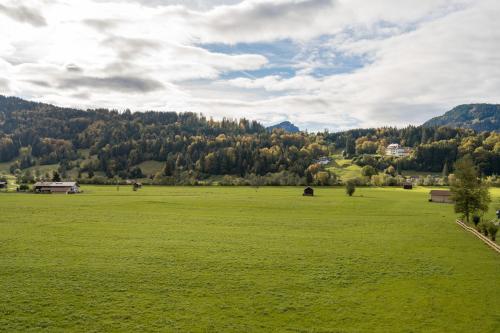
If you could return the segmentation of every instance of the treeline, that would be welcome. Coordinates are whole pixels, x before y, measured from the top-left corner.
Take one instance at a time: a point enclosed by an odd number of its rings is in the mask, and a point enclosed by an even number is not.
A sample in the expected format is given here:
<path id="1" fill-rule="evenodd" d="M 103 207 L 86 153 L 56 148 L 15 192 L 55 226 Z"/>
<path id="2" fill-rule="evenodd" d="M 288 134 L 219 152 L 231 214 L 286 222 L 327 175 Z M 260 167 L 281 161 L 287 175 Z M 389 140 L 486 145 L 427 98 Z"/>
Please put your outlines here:
<path id="1" fill-rule="evenodd" d="M 500 133 L 492 132 L 485 132 L 477 133 L 470 129 L 458 129 L 446 127 L 435 127 L 410 126 L 400 129 L 389 127 L 374 129 L 357 129 L 339 133 L 327 134 L 325 140 L 332 143 L 335 147 L 344 147 L 344 155 L 354 159 L 355 163 L 361 166 L 370 165 L 381 171 L 393 166 L 397 171 L 408 170 L 431 172 L 442 172 L 447 174 L 453 171 L 453 166 L 456 160 L 466 155 L 471 156 L 482 175 L 487 176 L 500 174 Z M 396 158 L 385 156 L 385 148 L 392 143 L 397 143 L 405 147 L 412 148 L 413 152 L 408 157 Z"/>
<path id="2" fill-rule="evenodd" d="M 308 169 L 315 159 L 330 153 L 328 145 L 323 142 L 321 137 L 304 133 L 288 134 L 282 131 L 269 132 L 259 123 L 245 119 L 216 121 L 194 113 L 156 112 L 133 113 L 128 110 L 122 113 L 111 110 L 80 110 L 59 108 L 45 104 L 31 103 L 15 98 L 0 98 L 0 163 L 16 158 L 9 169 L 12 173 L 36 165 L 60 163 L 61 167 L 59 171 L 64 177 L 67 170 L 77 169 L 80 175 L 86 174 L 91 178 L 99 172 L 110 178 L 126 178 L 157 177 L 159 182 L 171 183 L 171 178 L 196 180 L 215 175 L 232 175 L 244 178 L 289 173 L 292 179 L 331 182 L 331 173 L 313 167 L 314 175 Z M 145 175 L 136 165 L 148 160 L 163 161 L 165 166 L 159 174 Z"/>
<path id="3" fill-rule="evenodd" d="M 409 127 L 401 129 L 392 128 L 360 129 L 337 133 L 287 133 L 281 130 L 268 131 L 260 123 L 244 119 L 225 119 L 218 121 L 193 113 L 157 112 L 146 112 L 136 113 L 102 109 L 84 111 L 25 101 L 17 98 L 0 97 L 0 162 L 10 162 L 10 172 L 17 175 L 23 170 L 35 165 L 59 164 L 59 172 L 64 178 L 71 169 L 81 180 L 101 182 L 118 178 L 125 179 L 150 178 L 156 183 L 173 184 L 195 184 L 199 182 L 209 182 L 211 177 L 218 176 L 219 183 L 274 184 L 278 185 L 309 184 L 325 185 L 338 183 L 337 177 L 317 162 L 318 158 L 340 151 L 360 166 L 370 166 L 381 172 L 392 167 L 398 175 L 403 170 L 410 170 L 448 173 L 453 171 L 453 164 L 458 158 L 467 154 L 471 155 L 482 174 L 486 176 L 500 174 L 500 135 L 492 132 L 477 133 L 465 129 Z M 398 159 L 384 156 L 385 148 L 389 143 L 398 143 L 414 150 L 411 156 Z M 164 167 L 157 174 L 147 174 L 137 166 L 141 163 L 152 160 L 164 162 Z"/>

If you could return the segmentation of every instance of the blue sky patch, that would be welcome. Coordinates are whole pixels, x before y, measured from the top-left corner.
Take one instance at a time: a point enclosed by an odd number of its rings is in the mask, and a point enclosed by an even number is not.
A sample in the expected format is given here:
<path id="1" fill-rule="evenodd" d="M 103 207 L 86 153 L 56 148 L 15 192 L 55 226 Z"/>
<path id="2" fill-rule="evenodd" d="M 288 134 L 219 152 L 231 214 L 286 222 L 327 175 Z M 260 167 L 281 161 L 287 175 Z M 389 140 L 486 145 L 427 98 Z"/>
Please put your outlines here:
<path id="1" fill-rule="evenodd" d="M 328 35 L 324 35 L 306 43 L 300 43 L 287 39 L 263 43 L 240 43 L 232 45 L 219 43 L 213 44 L 199 44 L 198 46 L 206 49 L 211 52 L 223 53 L 231 55 L 248 54 L 256 54 L 264 56 L 268 59 L 269 63 L 261 69 L 250 71 L 242 71 L 226 72 L 221 75 L 220 79 L 232 79 L 242 77 L 251 79 L 274 75 L 286 78 L 294 77 L 298 71 L 305 70 L 308 74 L 319 78 L 339 74 L 350 73 L 366 65 L 368 61 L 366 57 L 355 55 L 350 55 L 337 51 L 330 43 L 332 36 Z"/>

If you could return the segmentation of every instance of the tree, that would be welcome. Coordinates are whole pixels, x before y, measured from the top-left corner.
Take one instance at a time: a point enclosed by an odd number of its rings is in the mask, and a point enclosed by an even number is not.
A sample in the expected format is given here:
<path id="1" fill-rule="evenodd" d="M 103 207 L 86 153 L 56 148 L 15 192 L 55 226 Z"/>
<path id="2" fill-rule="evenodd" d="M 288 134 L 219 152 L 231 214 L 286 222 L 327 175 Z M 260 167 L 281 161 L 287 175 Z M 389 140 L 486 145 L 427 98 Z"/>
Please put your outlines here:
<path id="1" fill-rule="evenodd" d="M 378 172 L 374 167 L 370 165 L 365 165 L 361 170 L 361 174 L 366 177 L 372 177 L 374 175 L 378 174 Z"/>
<path id="2" fill-rule="evenodd" d="M 483 215 L 488 209 L 489 204 L 491 200 L 487 184 L 478 177 L 478 172 L 469 155 L 459 160 L 455 164 L 455 179 L 451 186 L 452 198 L 455 203 L 455 212 L 461 214 L 469 223 L 469 219 L 472 214 L 479 215 Z"/>
<path id="3" fill-rule="evenodd" d="M 352 196 L 354 193 L 356 189 L 356 185 L 354 180 L 351 179 L 346 181 L 346 193 L 350 196 Z"/>
<path id="4" fill-rule="evenodd" d="M 346 157 L 348 158 L 355 154 L 356 150 L 355 149 L 355 142 L 352 138 L 351 136 L 347 136 L 346 139 L 346 144 L 344 152 Z"/>
<path id="5" fill-rule="evenodd" d="M 477 227 L 480 222 L 480 217 L 476 215 L 474 215 L 473 218 L 473 222 L 476 227 L 477 229 Z"/>
<path id="6" fill-rule="evenodd" d="M 385 171 L 385 173 L 394 177 L 396 174 L 396 170 L 391 164 Z"/>
<path id="7" fill-rule="evenodd" d="M 61 178 L 58 172 L 56 171 L 53 172 L 52 181 L 55 182 L 60 182 L 61 180 Z"/>
<path id="8" fill-rule="evenodd" d="M 442 174 L 443 177 L 447 177 L 449 174 L 449 172 L 448 161 L 445 161 L 445 163 L 443 167 Z"/>
<path id="9" fill-rule="evenodd" d="M 487 229 L 492 241 L 495 241 L 496 239 L 496 235 L 498 231 L 498 227 L 494 224 L 495 223 L 489 222 Z"/>

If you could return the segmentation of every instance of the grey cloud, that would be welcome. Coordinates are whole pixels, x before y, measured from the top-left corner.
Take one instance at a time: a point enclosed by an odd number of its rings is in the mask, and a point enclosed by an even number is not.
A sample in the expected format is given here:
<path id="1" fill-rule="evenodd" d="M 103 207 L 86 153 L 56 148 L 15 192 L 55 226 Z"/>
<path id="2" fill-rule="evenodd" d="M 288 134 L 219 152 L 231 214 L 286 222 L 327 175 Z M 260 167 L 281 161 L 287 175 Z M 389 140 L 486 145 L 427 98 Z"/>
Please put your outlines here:
<path id="1" fill-rule="evenodd" d="M 109 19 L 103 20 L 105 19 L 87 19 L 82 21 L 84 24 L 100 32 L 102 32 L 107 31 L 116 27 L 120 24 L 120 21 L 116 20 Z"/>
<path id="2" fill-rule="evenodd" d="M 336 0 L 314 0 L 292 1 L 294 0 L 276 2 L 267 0 L 268 1 L 252 1 L 244 2 L 238 5 L 221 7 L 212 10 L 204 15 L 200 22 L 215 34 L 215 36 L 207 35 L 204 37 L 209 40 L 214 39 L 215 41 L 222 36 L 227 39 L 232 40 L 249 41 L 283 38 L 290 36 L 290 31 L 294 31 L 296 35 L 303 34 L 313 34 L 317 33 L 312 28 L 318 25 L 323 25 L 325 20 L 329 17 L 332 9 L 335 9 Z"/>
<path id="3" fill-rule="evenodd" d="M 46 26 L 47 24 L 45 18 L 38 12 L 34 9 L 25 7 L 25 6 L 10 7 L 0 4 L 0 12 L 14 20 L 21 22 L 30 24 L 36 27 Z"/>
<path id="4" fill-rule="evenodd" d="M 209 9 L 221 5 L 233 5 L 241 2 L 244 0 L 114 0 L 114 2 L 135 2 L 145 6 L 152 7 L 166 6 L 175 5 L 181 5 L 190 8 L 201 10 Z M 96 0 L 99 2 L 110 2 L 110 0 Z"/>
<path id="5" fill-rule="evenodd" d="M 59 88 L 66 89 L 70 89 L 82 87 L 114 90 L 122 92 L 145 93 L 162 89 L 164 86 L 161 82 L 151 79 L 132 76 L 120 76 L 100 77 L 80 76 L 82 77 L 64 78 L 59 81 Z"/>
<path id="6" fill-rule="evenodd" d="M 101 45 L 109 47 L 118 53 L 119 57 L 123 60 L 129 60 L 133 58 L 139 54 L 149 50 L 158 50 L 162 47 L 159 42 L 153 40 L 137 38 L 129 38 L 117 36 L 113 36 L 108 38 L 107 38 L 101 42 Z"/>
<path id="7" fill-rule="evenodd" d="M 9 81 L 6 79 L 0 77 L 0 89 L 5 90 L 7 90 L 9 87 Z"/>
<path id="8" fill-rule="evenodd" d="M 66 66 L 66 70 L 69 72 L 71 72 L 78 73 L 83 72 L 83 69 L 77 65 L 75 64 L 69 64 Z"/>
<path id="9" fill-rule="evenodd" d="M 52 86 L 49 82 L 41 80 L 27 80 L 26 82 L 30 83 L 37 86 L 48 88 L 52 87 Z"/>

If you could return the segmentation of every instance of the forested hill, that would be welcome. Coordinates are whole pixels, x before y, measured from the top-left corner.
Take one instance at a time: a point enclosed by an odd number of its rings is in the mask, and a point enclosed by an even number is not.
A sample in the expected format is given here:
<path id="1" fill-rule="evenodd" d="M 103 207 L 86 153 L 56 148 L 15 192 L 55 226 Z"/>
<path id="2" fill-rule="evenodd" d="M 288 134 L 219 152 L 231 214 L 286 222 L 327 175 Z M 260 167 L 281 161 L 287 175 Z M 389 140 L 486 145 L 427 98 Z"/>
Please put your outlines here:
<path id="1" fill-rule="evenodd" d="M 443 115 L 432 119 L 423 124 L 427 127 L 444 126 L 458 128 L 471 128 L 478 132 L 485 131 L 493 131 L 500 132 L 500 105 L 496 104 L 466 104 L 458 106 L 447 112 Z"/>
<path id="2" fill-rule="evenodd" d="M 371 166 L 378 172 L 395 176 L 393 170 L 407 170 L 448 173 L 452 170 L 454 161 L 464 155 L 471 154 L 483 175 L 500 174 L 500 134 L 487 132 L 477 133 L 470 129 L 457 129 L 446 127 L 422 127 L 410 126 L 400 129 L 388 127 L 373 129 L 359 129 L 336 133 L 291 133 L 281 129 L 268 130 L 258 122 L 245 119 L 215 121 L 194 113 L 156 112 L 119 112 L 105 109 L 81 110 L 25 101 L 18 98 L 0 96 L 0 163 L 10 172 L 32 180 L 31 170 L 40 171 L 45 166 L 55 166 L 63 176 L 83 178 L 87 181 L 99 177 L 130 179 L 148 177 L 161 184 L 191 184 L 201 180 L 223 176 L 258 183 L 261 176 L 272 179 L 271 184 L 335 184 L 338 176 L 333 172 L 334 165 L 328 166 L 317 163 L 321 157 L 341 154 L 360 167 Z M 412 154 L 403 158 L 385 156 L 385 147 L 392 142 L 411 148 Z M 140 169 L 144 163 L 160 163 L 162 169 L 154 173 Z"/>

